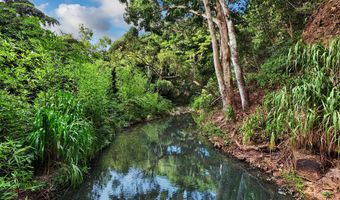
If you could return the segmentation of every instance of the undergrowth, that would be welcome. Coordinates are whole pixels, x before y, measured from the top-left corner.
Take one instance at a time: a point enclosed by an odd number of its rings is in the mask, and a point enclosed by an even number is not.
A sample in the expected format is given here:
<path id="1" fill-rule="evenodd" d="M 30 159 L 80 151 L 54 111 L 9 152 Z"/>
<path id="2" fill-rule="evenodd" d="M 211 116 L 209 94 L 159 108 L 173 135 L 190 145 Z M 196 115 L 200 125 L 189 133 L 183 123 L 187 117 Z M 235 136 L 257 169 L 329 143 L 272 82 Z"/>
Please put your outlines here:
<path id="1" fill-rule="evenodd" d="M 339 88 L 340 44 L 340 39 L 336 39 L 330 43 L 329 47 L 324 47 L 318 44 L 309 46 L 299 42 L 291 48 L 286 65 L 286 74 L 290 76 L 289 81 L 278 91 L 270 93 L 265 97 L 264 104 L 264 111 L 261 113 L 256 113 L 247 119 L 242 128 L 244 142 L 249 142 L 254 136 L 261 129 L 265 131 L 265 137 L 270 140 L 271 145 L 275 145 L 276 141 L 282 138 L 290 138 L 294 147 L 300 148 L 302 147 L 330 154 L 334 152 L 340 153 L 340 92 Z M 266 121 L 266 125 L 261 128 L 262 121 Z M 263 115 L 266 119 L 261 119 Z"/>

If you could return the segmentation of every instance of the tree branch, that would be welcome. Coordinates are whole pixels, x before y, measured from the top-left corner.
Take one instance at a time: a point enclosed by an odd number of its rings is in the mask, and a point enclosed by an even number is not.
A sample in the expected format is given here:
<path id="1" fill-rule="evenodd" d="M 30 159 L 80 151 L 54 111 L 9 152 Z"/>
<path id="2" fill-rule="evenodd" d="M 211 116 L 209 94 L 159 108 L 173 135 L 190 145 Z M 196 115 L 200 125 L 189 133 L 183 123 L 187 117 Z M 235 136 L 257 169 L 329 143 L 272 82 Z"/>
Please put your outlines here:
<path id="1" fill-rule="evenodd" d="M 191 13 L 197 16 L 203 17 L 203 18 L 207 19 L 207 16 L 205 14 L 195 10 L 191 9 L 186 6 L 182 5 L 171 5 L 173 6 L 165 7 L 162 9 L 163 11 L 166 10 L 183 9 L 188 11 L 187 12 Z M 217 19 L 213 17 L 212 19 L 215 24 L 218 24 L 219 23 Z"/>

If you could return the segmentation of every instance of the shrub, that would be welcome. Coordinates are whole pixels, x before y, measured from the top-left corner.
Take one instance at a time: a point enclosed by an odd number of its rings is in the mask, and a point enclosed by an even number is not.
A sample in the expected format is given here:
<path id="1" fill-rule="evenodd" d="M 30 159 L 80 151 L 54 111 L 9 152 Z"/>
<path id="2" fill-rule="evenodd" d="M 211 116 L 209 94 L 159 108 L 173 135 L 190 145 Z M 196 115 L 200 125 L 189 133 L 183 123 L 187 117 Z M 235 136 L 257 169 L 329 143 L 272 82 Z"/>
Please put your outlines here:
<path id="1" fill-rule="evenodd" d="M 16 139 L 25 137 L 25 133 L 26 133 L 32 129 L 31 122 L 32 124 L 32 115 L 30 105 L 24 101 L 20 98 L 13 95 L 11 95 L 7 92 L 0 90 L 0 125 L 1 123 L 0 130 L 0 140 L 10 136 L 12 138 Z"/>
<path id="2" fill-rule="evenodd" d="M 103 62 L 98 62 L 94 64 L 87 63 L 80 70 L 79 74 L 78 89 L 78 95 L 81 102 L 84 108 L 85 113 L 95 124 L 100 123 L 107 114 L 109 101 L 108 93 L 111 88 L 111 69 L 105 66 Z"/>
<path id="3" fill-rule="evenodd" d="M 246 119 L 245 120 L 241 128 L 241 131 L 243 136 L 242 138 L 243 144 L 247 144 L 251 141 L 255 141 L 255 138 L 257 138 L 261 140 L 261 141 L 264 139 L 265 135 L 261 134 L 264 127 L 265 121 L 265 114 L 261 109 L 257 109 L 255 113 Z"/>
<path id="4" fill-rule="evenodd" d="M 224 113 L 225 118 L 228 120 L 235 120 L 236 116 L 236 115 L 235 111 L 233 107 L 229 106 Z"/>
<path id="5" fill-rule="evenodd" d="M 304 186 L 302 178 L 295 172 L 291 171 L 286 171 L 282 173 L 282 177 L 290 184 L 291 184 L 300 195 L 303 195 L 303 190 Z"/>
<path id="6" fill-rule="evenodd" d="M 150 115 L 155 115 L 166 111 L 171 108 L 171 103 L 167 100 L 157 94 L 159 93 L 154 92 L 152 86 L 148 82 L 147 78 L 141 74 L 141 72 L 131 67 L 121 67 L 116 69 L 116 73 L 117 79 L 116 86 L 118 90 L 118 97 L 121 104 L 121 108 L 124 112 L 123 116 L 126 120 L 124 121 L 130 121 L 139 118 L 144 118 Z"/>
<path id="7" fill-rule="evenodd" d="M 155 85 L 156 85 L 157 90 L 160 95 L 162 95 L 167 96 L 171 94 L 174 89 L 174 86 L 172 82 L 167 80 L 157 80 Z"/>
<path id="8" fill-rule="evenodd" d="M 212 123 L 206 123 L 208 124 L 204 124 L 203 127 L 204 134 L 210 137 L 213 136 L 224 137 L 225 134 L 224 133 L 221 129 Z"/>
<path id="9" fill-rule="evenodd" d="M 194 99 L 193 103 L 192 104 L 192 108 L 196 110 L 205 110 L 211 108 L 213 105 L 214 98 L 213 95 L 209 94 L 207 91 L 203 89 L 200 95 Z"/>
<path id="10" fill-rule="evenodd" d="M 17 198 L 17 189 L 26 190 L 35 190 L 40 188 L 43 186 L 42 184 L 32 180 L 33 175 L 33 171 L 32 162 L 34 157 L 31 150 L 31 147 L 28 146 L 24 147 L 19 141 L 8 140 L 0 144 L 0 199 L 12 199 Z"/>
<path id="11" fill-rule="evenodd" d="M 108 96 L 111 89 L 112 84 L 111 69 L 102 62 L 97 62 L 93 64 L 88 63 L 83 66 L 79 71 L 78 91 L 77 95 L 79 100 L 83 107 L 84 114 L 93 124 L 96 130 L 96 150 L 101 148 L 106 145 L 111 141 L 112 137 L 113 128 L 116 124 L 109 118 L 113 117 L 114 110 L 109 111 L 110 103 L 114 100 Z"/>

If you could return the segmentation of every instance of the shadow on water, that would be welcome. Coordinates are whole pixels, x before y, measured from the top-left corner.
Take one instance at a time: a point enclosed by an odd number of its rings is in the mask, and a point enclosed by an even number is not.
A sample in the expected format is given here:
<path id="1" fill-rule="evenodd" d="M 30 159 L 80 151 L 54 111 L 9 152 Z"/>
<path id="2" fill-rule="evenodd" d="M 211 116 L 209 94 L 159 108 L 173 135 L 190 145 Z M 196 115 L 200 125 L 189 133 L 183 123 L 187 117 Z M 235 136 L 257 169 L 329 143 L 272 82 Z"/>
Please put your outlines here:
<path id="1" fill-rule="evenodd" d="M 241 163 L 215 152 L 197 133 L 198 131 L 190 115 L 181 115 L 183 116 L 172 117 L 138 126 L 127 130 L 120 134 L 106 151 L 99 158 L 86 181 L 78 189 L 68 192 L 62 199 L 79 200 L 140 199 L 207 199 L 248 200 L 291 199 L 286 196 L 280 196 L 277 192 L 278 188 L 259 179 L 243 168 Z"/>

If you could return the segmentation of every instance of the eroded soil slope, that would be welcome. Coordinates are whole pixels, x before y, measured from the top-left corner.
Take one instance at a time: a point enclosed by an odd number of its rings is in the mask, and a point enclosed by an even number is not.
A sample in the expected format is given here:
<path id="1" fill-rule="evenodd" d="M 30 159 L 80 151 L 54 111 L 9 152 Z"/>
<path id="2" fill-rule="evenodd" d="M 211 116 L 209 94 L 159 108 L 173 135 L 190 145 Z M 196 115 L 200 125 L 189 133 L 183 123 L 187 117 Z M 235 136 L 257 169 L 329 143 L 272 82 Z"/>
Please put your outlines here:
<path id="1" fill-rule="evenodd" d="M 306 26 L 303 32 L 302 36 L 305 42 L 309 44 L 318 42 L 322 42 L 323 44 L 327 44 L 330 39 L 340 36 L 340 0 L 325 0 L 317 10 L 315 10 L 312 16 Z"/>

